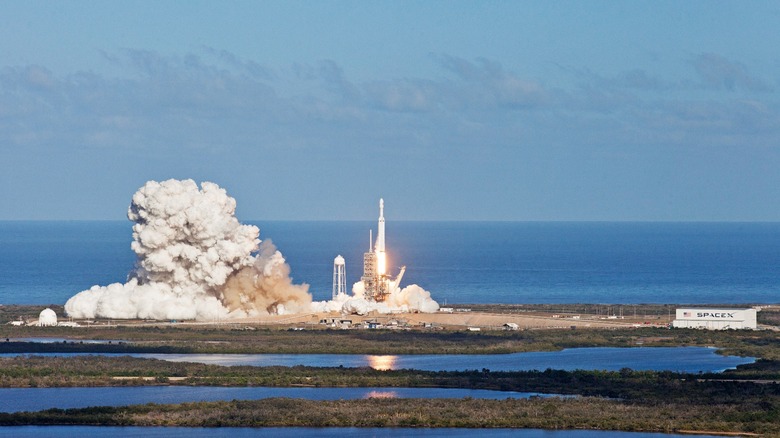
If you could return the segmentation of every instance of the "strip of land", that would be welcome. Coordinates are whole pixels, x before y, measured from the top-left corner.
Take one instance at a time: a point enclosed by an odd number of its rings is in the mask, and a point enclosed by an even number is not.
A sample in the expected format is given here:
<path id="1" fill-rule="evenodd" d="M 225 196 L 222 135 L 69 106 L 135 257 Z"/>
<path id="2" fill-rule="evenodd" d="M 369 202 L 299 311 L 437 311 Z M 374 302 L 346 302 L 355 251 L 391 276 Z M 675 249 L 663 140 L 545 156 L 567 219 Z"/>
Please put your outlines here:
<path id="1" fill-rule="evenodd" d="M 304 354 L 308 353 L 327 354 L 495 354 L 534 351 L 553 351 L 566 348 L 585 347 L 686 346 L 716 346 L 725 354 L 780 360 L 780 346 L 776 331 L 714 331 L 685 329 L 637 328 L 572 330 L 481 331 L 477 332 L 439 330 L 435 331 L 413 330 L 315 330 L 293 331 L 282 329 L 263 328 L 248 330 L 225 327 L 202 327 L 178 326 L 144 327 L 128 326 L 94 329 L 84 329 L 64 327 L 20 327 L 0 326 L 0 353 L 41 353 L 45 352 L 104 353 L 165 353 Z M 22 341 L 31 338 L 59 338 L 64 340 L 48 343 Z M 107 343 L 89 343 L 90 339 L 104 339 Z"/>
<path id="2" fill-rule="evenodd" d="M 89 327 L 64 327 L 0 326 L 0 352 L 17 353 L 56 352 L 260 353 L 455 354 L 545 351 L 576 347 L 691 346 L 715 346 L 723 353 L 759 357 L 758 362 L 717 374 L 687 374 L 645 371 L 558 371 L 496 372 L 486 369 L 463 372 L 429 372 L 413 370 L 382 371 L 365 368 L 262 367 L 230 367 L 123 357 L 41 357 L 29 356 L 0 358 L 0 387 L 170 385 L 362 387 L 447 387 L 580 395 L 575 399 L 489 400 L 464 399 L 315 401 L 286 399 L 54 410 L 31 413 L 0 414 L 0 424 L 178 425 L 189 426 L 499 427 L 592 429 L 669 432 L 690 431 L 729 434 L 780 434 L 780 347 L 776 331 L 717 331 L 668 329 L 649 324 L 608 320 L 605 328 L 578 325 L 572 331 L 573 314 L 594 310 L 586 305 L 580 309 L 526 308 L 495 306 L 488 312 L 462 312 L 462 324 L 427 327 L 416 322 L 417 315 L 406 315 L 394 328 L 390 319 L 383 320 L 387 330 L 350 329 L 311 322 L 204 324 L 158 323 L 99 324 Z M 507 321 L 513 314 L 526 320 L 566 321 L 562 328 L 506 330 L 495 321 Z M 661 322 L 670 309 L 660 306 L 635 309 L 644 319 L 648 313 Z M 778 324 L 780 311 L 760 312 L 760 323 L 767 327 Z M 55 343 L 14 341 L 26 337 L 63 338 Z M 479 332 L 467 330 L 468 326 L 483 324 Z M 93 339 L 103 339 L 106 343 L 88 343 Z M 598 314 L 591 313 L 591 320 L 599 320 Z"/>
<path id="3" fill-rule="evenodd" d="M 150 404 L 116 408 L 108 407 L 60 410 L 56 409 L 32 413 L 0 414 L 0 425 L 101 425 L 134 426 L 243 427 L 270 427 L 287 426 L 310 427 L 430 427 L 497 428 L 589 429 L 661 432 L 702 431 L 747 435 L 780 433 L 776 417 L 759 410 L 743 409 L 731 404 L 687 405 L 668 403 L 661 406 L 650 406 L 597 398 L 525 400 L 429 399 L 384 399 L 321 401 L 276 398 L 253 401 L 207 402 L 172 405 Z"/>
<path id="4" fill-rule="evenodd" d="M 763 360 L 720 373 L 682 373 L 622 370 L 613 372 L 580 370 L 576 371 L 547 370 L 543 371 L 491 371 L 487 369 L 463 371 L 377 370 L 371 368 L 317 367 L 296 366 L 286 367 L 224 366 L 129 357 L 97 356 L 47 357 L 25 356 L 0 358 L 0 387 L 74 387 L 164 385 L 301 387 L 430 387 L 484 389 L 504 391 L 535 392 L 607 397 L 628 400 L 649 400 L 664 401 L 674 397 L 692 400 L 697 396 L 704 401 L 717 399 L 738 386 L 743 395 L 762 395 L 773 390 L 780 378 L 780 362 Z"/>

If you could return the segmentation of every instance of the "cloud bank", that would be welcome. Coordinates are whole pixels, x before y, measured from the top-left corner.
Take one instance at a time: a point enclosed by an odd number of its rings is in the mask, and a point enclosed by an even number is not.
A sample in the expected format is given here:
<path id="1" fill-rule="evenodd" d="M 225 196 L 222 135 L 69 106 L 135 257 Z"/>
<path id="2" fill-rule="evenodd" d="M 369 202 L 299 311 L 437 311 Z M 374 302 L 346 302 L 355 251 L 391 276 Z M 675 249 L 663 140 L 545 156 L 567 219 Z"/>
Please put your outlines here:
<path id="1" fill-rule="evenodd" d="M 162 53 L 151 50 L 125 49 L 102 53 L 106 69 L 95 71 L 58 72 L 45 65 L 12 65 L 0 68 L 0 165 L 0 184 L 14 188 L 0 207 L 0 219 L 116 219 L 106 211 L 121 212 L 130 186 L 173 175 L 220 181 L 245 191 L 256 178 L 259 162 L 267 179 L 281 182 L 274 190 L 255 193 L 241 204 L 250 215 L 271 214 L 263 219 L 352 219 L 361 213 L 358 207 L 392 183 L 398 197 L 417 203 L 403 210 L 413 220 L 777 220 L 778 204 L 765 201 L 778 196 L 773 170 L 779 164 L 780 110 L 777 100 L 777 79 L 754 61 L 720 53 L 688 53 L 661 70 L 651 62 L 626 65 L 569 65 L 564 59 L 551 62 L 540 78 L 517 62 L 433 54 L 419 74 L 363 76 L 333 60 L 311 60 L 292 65 L 270 65 L 223 50 L 206 48 L 187 53 Z M 361 202 L 336 208 L 346 174 L 363 183 L 348 186 L 349 196 Z M 302 182 L 301 174 L 323 175 L 315 189 Z M 699 183 L 720 184 L 726 177 L 730 191 L 708 189 Z M 263 205 L 279 207 L 270 213 Z"/>

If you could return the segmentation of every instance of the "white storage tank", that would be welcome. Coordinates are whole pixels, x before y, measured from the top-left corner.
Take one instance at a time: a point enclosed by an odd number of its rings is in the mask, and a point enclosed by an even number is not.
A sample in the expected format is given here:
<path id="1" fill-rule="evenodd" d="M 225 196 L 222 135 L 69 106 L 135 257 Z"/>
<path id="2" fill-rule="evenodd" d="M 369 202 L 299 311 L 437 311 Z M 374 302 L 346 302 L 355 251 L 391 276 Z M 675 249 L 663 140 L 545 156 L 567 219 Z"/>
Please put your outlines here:
<path id="1" fill-rule="evenodd" d="M 39 318 L 38 325 L 41 326 L 57 326 L 57 317 L 55 312 L 51 308 L 46 308 L 39 314 Z"/>
<path id="2" fill-rule="evenodd" d="M 714 330 L 737 329 L 757 329 L 757 310 L 753 308 L 745 309 L 721 309 L 699 308 L 683 308 L 676 310 L 676 318 L 673 322 L 673 327 L 678 328 L 700 328 Z"/>

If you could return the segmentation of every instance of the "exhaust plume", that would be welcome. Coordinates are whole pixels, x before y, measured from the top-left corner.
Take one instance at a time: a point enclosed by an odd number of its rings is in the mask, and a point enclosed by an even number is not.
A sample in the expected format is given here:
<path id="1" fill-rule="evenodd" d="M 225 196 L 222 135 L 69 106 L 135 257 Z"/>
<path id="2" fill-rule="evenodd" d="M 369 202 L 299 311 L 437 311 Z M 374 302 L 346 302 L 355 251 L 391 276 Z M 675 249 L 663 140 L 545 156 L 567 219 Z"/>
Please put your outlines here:
<path id="1" fill-rule="evenodd" d="M 203 182 L 200 190 L 193 180 L 170 180 L 162 182 L 149 181 L 134 194 L 127 217 L 134 222 L 131 249 L 138 255 L 136 265 L 125 284 L 116 283 L 106 286 L 95 286 L 72 297 L 64 306 L 68 315 L 76 318 L 163 319 L 212 319 L 278 313 L 307 308 L 311 300 L 307 285 L 293 285 L 289 275 L 289 268 L 280 252 L 268 242 L 256 257 L 252 254 L 260 244 L 258 227 L 240 224 L 234 215 L 236 202 L 214 183 Z"/>
<path id="2" fill-rule="evenodd" d="M 381 302 L 370 300 L 365 297 L 365 288 L 362 280 L 353 284 L 352 296 L 340 294 L 334 300 L 317 302 L 312 303 L 311 307 L 314 312 L 330 312 L 339 311 L 345 314 L 365 315 L 374 312 L 382 314 L 397 313 L 436 313 L 439 309 L 439 304 L 431 298 L 430 292 L 415 284 L 403 288 L 397 287 L 391 290 L 385 301 Z"/>
<path id="3" fill-rule="evenodd" d="M 253 265 L 242 269 L 229 278 L 223 290 L 223 302 L 226 307 L 242 312 L 250 316 L 265 314 L 303 313 L 310 310 L 312 298 L 308 291 L 308 285 L 294 285 L 289 275 L 290 269 L 282 255 L 268 239 L 260 243 L 260 250 Z"/>

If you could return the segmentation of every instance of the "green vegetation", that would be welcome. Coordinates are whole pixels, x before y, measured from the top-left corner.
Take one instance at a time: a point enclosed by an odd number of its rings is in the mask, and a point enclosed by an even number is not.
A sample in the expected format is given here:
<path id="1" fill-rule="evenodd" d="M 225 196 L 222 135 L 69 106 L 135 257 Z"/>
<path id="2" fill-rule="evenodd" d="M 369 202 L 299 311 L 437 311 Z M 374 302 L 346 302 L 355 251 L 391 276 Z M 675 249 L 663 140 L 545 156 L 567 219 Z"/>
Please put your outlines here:
<path id="1" fill-rule="evenodd" d="M 172 405 L 151 404 L 114 408 L 56 409 L 33 413 L 0 414 L 0 425 L 51 424 L 224 427 L 228 426 L 389 427 L 543 428 L 548 429 L 592 429 L 671 432 L 687 430 L 725 432 L 780 433 L 776 400 L 767 402 L 772 408 L 745 408 L 741 405 L 714 403 L 707 405 L 684 405 L 669 403 L 659 406 L 650 406 L 596 398 L 515 400 L 437 399 L 382 399 L 322 401 L 277 398 L 253 401 L 207 402 Z"/>
<path id="2" fill-rule="evenodd" d="M 223 366 L 127 357 L 88 356 L 62 357 L 19 356 L 0 359 L 0 387 L 118 386 L 133 385 L 268 386 L 284 387 L 295 386 L 330 387 L 440 387 L 587 395 L 636 400 L 653 400 L 662 401 L 674 397 L 682 399 L 687 397 L 718 398 L 720 390 L 736 391 L 732 386 L 740 386 L 739 392 L 746 396 L 763 396 L 777 386 L 760 384 L 756 380 L 780 381 L 780 362 L 764 360 L 721 373 L 686 374 L 682 373 L 622 370 L 618 372 L 594 371 L 561 371 L 555 370 L 498 372 L 487 369 L 466 371 L 375 370 L 371 368 L 315 367 L 283 367 Z"/>
<path id="3" fill-rule="evenodd" d="M 657 328 L 500 331 L 472 333 L 460 331 L 286 330 L 265 327 L 162 325 L 85 328 L 0 326 L 0 353 L 66 352 L 245 353 L 464 354 L 557 350 L 564 348 L 608 346 L 718 346 L 721 353 L 755 356 L 761 360 L 720 374 L 687 374 L 645 371 L 556 371 L 496 372 L 486 369 L 463 372 L 429 372 L 413 370 L 380 371 L 367 368 L 261 367 L 228 367 L 125 357 L 86 356 L 68 357 L 0 357 L 0 387 L 167 385 L 360 387 L 442 387 L 570 394 L 582 397 L 521 400 L 419 400 L 415 399 L 385 400 L 317 401 L 282 399 L 41 411 L 34 413 L 0 414 L 0 425 L 31 424 L 158 425 L 207 426 L 486 427 L 573 428 L 671 432 L 684 430 L 773 434 L 780 434 L 780 337 L 773 331 L 731 331 L 675 330 Z M 21 337 L 63 337 L 69 341 L 49 344 L 9 341 Z M 758 312 L 761 324 L 778 324 L 780 311 Z M 562 311 L 537 306 L 533 309 L 492 307 L 490 311 Z M 645 306 L 642 310 L 661 316 L 670 309 L 663 306 Z M 122 339 L 108 344 L 81 343 L 87 339 Z"/>
<path id="4" fill-rule="evenodd" d="M 773 307 L 765 308 L 761 311 L 757 313 L 757 323 L 770 326 L 780 327 L 780 307 L 774 306 Z"/>
<path id="5" fill-rule="evenodd" d="M 178 363 L 127 357 L 32 357 L 0 358 L 0 385 L 6 386 L 199 385 L 237 386 L 390 387 L 448 387 L 582 395 L 578 399 L 488 400 L 393 400 L 317 401 L 277 399 L 244 402 L 198 403 L 42 411 L 37 413 L 0 414 L 0 425 L 33 424 L 165 425 L 196 426 L 326 426 L 373 427 L 377 426 L 587 428 L 635 431 L 662 431 L 697 430 L 737 432 L 780 433 L 780 362 L 764 360 L 719 374 L 686 374 L 646 371 L 542 371 L 494 372 L 487 369 L 461 372 L 430 372 L 414 370 L 381 371 L 368 368 L 264 367 L 228 367 L 191 363 Z"/>
<path id="6" fill-rule="evenodd" d="M 239 330 L 223 328 L 183 326 L 119 327 L 92 329 L 60 327 L 22 327 L 0 326 L 0 353 L 80 352 L 123 353 L 267 353 L 290 354 L 315 353 L 338 354 L 491 354 L 532 351 L 553 351 L 565 348 L 588 347 L 685 346 L 718 346 L 725 354 L 760 357 L 780 361 L 780 344 L 776 331 L 720 331 L 644 328 L 562 330 L 494 331 L 473 332 L 451 331 L 333 330 L 315 330 L 293 331 L 275 329 Z M 7 337 L 66 337 L 73 341 L 48 344 L 15 342 L 4 342 Z M 81 343 L 79 339 L 123 339 L 123 343 L 99 344 Z"/>

